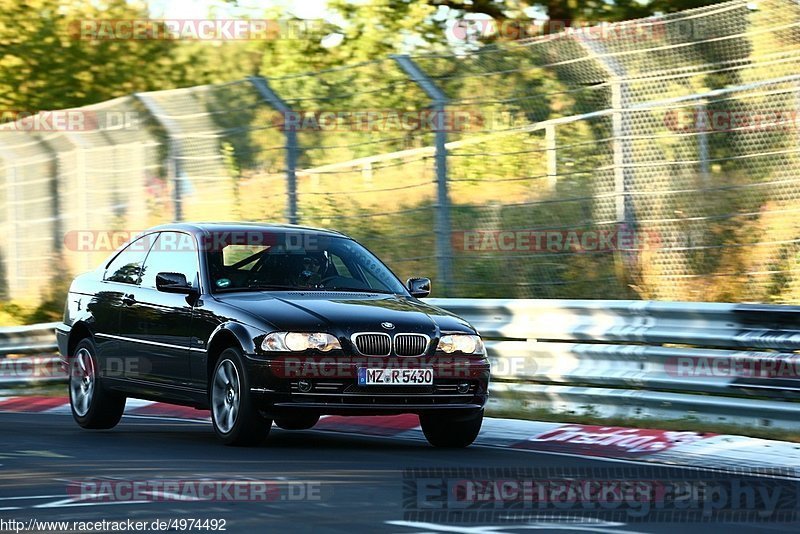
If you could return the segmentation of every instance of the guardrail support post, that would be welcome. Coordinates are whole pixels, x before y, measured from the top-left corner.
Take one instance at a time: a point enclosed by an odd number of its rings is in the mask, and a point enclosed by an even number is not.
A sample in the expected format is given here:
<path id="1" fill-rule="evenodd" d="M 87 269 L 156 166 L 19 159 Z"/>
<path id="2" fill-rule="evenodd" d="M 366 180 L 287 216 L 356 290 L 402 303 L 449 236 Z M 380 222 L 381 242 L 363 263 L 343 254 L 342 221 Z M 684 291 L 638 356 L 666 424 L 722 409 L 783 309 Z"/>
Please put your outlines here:
<path id="1" fill-rule="evenodd" d="M 298 146 L 297 137 L 297 132 L 292 128 L 285 128 L 284 133 L 285 137 L 287 193 L 288 197 L 287 208 L 287 218 L 290 224 L 298 224 L 297 199 L 297 189 L 296 170 Z M 250 76 L 249 80 L 261 96 L 263 100 L 273 108 L 285 116 L 292 111 L 282 98 L 269 86 L 268 82 L 265 78 L 258 76 Z"/>
<path id="2" fill-rule="evenodd" d="M 408 55 L 393 55 L 392 57 L 400 67 L 427 95 L 433 102 L 433 107 L 437 120 L 437 125 L 435 135 L 435 155 L 437 182 L 436 228 L 437 278 L 442 287 L 444 296 L 452 296 L 452 263 L 450 207 L 447 178 L 447 136 L 445 111 L 449 100 L 444 92 L 429 78 Z"/>

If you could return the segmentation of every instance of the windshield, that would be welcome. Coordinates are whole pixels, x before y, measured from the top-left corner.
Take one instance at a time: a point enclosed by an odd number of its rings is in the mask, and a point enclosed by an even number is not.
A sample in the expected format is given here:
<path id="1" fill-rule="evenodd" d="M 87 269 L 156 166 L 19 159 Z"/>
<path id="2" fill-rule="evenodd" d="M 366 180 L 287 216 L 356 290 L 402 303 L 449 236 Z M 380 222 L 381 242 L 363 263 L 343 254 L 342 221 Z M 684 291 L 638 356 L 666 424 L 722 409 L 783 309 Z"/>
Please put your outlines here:
<path id="1" fill-rule="evenodd" d="M 406 294 L 406 290 L 393 273 L 365 248 L 349 238 L 311 234 L 283 233 L 271 233 L 267 235 L 259 233 L 260 239 L 250 239 L 245 243 L 219 243 L 206 252 L 210 278 L 210 286 L 214 292 L 253 290 L 274 290 L 278 291 L 295 290 L 364 291 L 380 293 Z"/>

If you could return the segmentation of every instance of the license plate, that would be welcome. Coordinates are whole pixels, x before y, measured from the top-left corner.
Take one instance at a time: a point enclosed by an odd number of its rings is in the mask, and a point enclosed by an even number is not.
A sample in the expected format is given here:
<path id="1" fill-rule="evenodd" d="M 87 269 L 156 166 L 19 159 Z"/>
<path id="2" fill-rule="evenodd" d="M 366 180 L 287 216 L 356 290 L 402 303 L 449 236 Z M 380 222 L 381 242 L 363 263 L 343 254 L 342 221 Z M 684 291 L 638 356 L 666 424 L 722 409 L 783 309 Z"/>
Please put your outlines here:
<path id="1" fill-rule="evenodd" d="M 358 368 L 358 385 L 433 385 L 433 373 L 432 369 L 393 369 L 371 368 Z"/>

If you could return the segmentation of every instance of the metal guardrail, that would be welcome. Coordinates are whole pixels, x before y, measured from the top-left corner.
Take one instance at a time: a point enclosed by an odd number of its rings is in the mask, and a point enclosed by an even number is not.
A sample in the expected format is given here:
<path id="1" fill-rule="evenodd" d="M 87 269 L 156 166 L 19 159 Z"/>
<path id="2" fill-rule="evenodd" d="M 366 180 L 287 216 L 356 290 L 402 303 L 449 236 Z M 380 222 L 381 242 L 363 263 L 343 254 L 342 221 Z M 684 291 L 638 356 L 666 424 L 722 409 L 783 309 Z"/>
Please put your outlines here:
<path id="1" fill-rule="evenodd" d="M 800 425 L 800 353 L 800 307 L 766 305 L 636 301 L 570 300 L 425 299 L 429 303 L 449 310 L 469 320 L 484 336 L 492 366 L 491 407 L 523 411 L 536 410 L 603 417 L 624 417 L 650 419 L 683 419 L 739 425 L 799 429 Z M 55 349 L 54 323 L 26 327 L 0 328 L 0 355 L 33 354 Z M 7 368 L 18 374 L 25 366 L 5 367 L 12 358 L 0 359 L 0 383 L 11 383 L 3 370 Z M 19 377 L 24 383 L 37 379 L 33 377 Z M 47 366 L 46 358 L 40 358 L 38 365 Z"/>
<path id="2" fill-rule="evenodd" d="M 0 327 L 0 356 L 5 356 L 11 354 L 26 354 L 46 352 L 52 352 L 57 350 L 55 335 L 54 330 L 59 323 L 53 322 L 25 326 L 5 327 Z"/>
<path id="3" fill-rule="evenodd" d="M 800 356 L 800 310 L 797 306 L 676 302 L 580 300 L 427 299 L 429 303 L 448 309 L 470 321 L 484 336 L 492 366 L 491 407 L 523 412 L 537 409 L 574 415 L 652 419 L 683 419 L 752 427 L 800 428 Z"/>
<path id="4" fill-rule="evenodd" d="M 0 385 L 7 386 L 34 383 L 66 380 L 66 373 L 61 367 L 60 358 L 56 355 L 57 347 L 54 330 L 58 323 L 53 322 L 24 326 L 0 328 Z"/>

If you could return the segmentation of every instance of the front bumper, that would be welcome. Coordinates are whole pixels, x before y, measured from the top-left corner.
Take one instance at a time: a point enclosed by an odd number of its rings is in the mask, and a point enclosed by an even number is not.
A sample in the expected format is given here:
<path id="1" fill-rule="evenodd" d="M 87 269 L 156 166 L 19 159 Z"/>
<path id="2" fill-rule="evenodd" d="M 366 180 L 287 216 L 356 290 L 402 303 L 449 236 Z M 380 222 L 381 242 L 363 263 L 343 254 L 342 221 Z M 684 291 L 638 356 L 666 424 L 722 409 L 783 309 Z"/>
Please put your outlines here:
<path id="1" fill-rule="evenodd" d="M 490 369 L 488 361 L 484 357 L 455 358 L 438 355 L 416 358 L 389 357 L 385 358 L 313 355 L 309 356 L 294 355 L 265 360 L 258 356 L 248 356 L 248 374 L 251 391 L 260 409 L 273 415 L 301 411 L 310 411 L 322 414 L 373 414 L 420 413 L 443 410 L 481 410 L 488 399 L 488 388 Z M 359 386 L 356 379 L 358 367 L 397 368 L 431 368 L 433 372 L 433 385 L 381 385 Z M 301 380 L 311 385 L 310 389 L 300 387 Z"/>
<path id="2" fill-rule="evenodd" d="M 68 358 L 68 344 L 71 327 L 64 323 L 60 323 L 55 327 L 55 332 L 58 350 L 61 357 L 62 361 L 66 361 Z"/>

